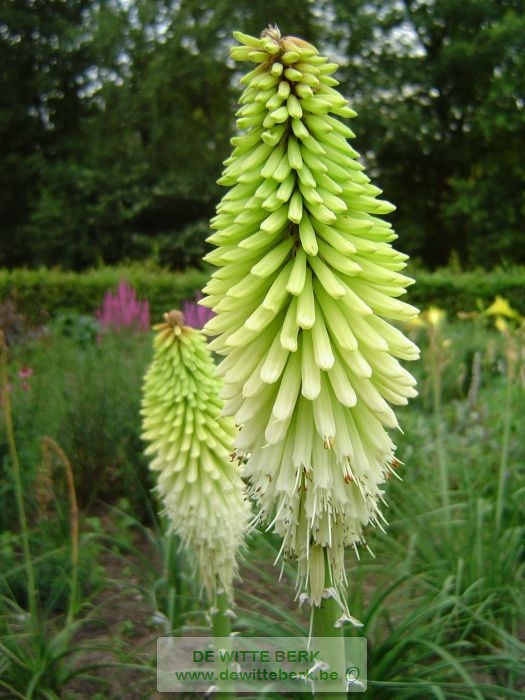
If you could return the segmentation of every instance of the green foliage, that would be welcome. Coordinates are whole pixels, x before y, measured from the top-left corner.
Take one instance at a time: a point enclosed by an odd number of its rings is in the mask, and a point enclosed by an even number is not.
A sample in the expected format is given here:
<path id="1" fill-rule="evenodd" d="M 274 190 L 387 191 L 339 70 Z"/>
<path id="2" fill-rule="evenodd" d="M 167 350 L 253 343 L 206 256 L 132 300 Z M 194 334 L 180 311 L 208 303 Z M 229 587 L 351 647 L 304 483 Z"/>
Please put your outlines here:
<path id="1" fill-rule="evenodd" d="M 514 391 L 509 405 L 502 401 L 508 380 L 505 367 L 508 349 L 502 336 L 469 322 L 440 328 L 440 346 L 423 346 L 422 399 L 420 405 L 402 412 L 401 423 L 405 433 L 399 440 L 399 454 L 408 466 L 402 470 L 403 482 L 395 481 L 388 490 L 390 528 L 385 535 L 378 534 L 369 540 L 379 564 L 356 568 L 357 588 L 354 592 L 354 612 L 365 624 L 365 633 L 371 642 L 371 698 L 474 697 L 484 698 L 519 697 L 523 660 L 523 644 L 519 642 L 519 627 L 525 616 L 525 608 L 521 591 L 524 569 L 525 514 L 522 495 L 525 489 L 524 452 L 518 437 L 523 431 L 523 391 Z M 498 526 L 498 463 L 504 455 L 507 465 L 505 502 L 500 526 Z M 383 578 L 379 570 L 387 560 L 390 584 L 377 585 L 371 599 L 365 600 L 367 578 Z M 443 404 L 435 399 L 436 384 L 425 381 L 435 367 L 441 372 Z M 472 357 L 473 348 L 480 355 L 469 382 L 458 381 Z M 446 461 L 448 482 L 446 503 L 442 498 L 442 483 L 438 461 Z M 512 440 L 507 444 L 503 437 L 505 420 L 510 419 Z"/>
<path id="2" fill-rule="evenodd" d="M 471 602 L 469 595 L 455 590 L 453 581 L 449 580 L 441 587 L 421 585 L 415 574 L 411 574 L 408 563 L 404 568 L 400 562 L 392 564 L 388 581 L 379 572 L 379 566 L 366 566 L 354 575 L 354 593 L 350 602 L 365 626 L 356 633 L 366 635 L 368 642 L 368 690 L 365 697 L 377 700 L 404 700 L 431 697 L 454 700 L 476 698 L 480 700 L 495 700 L 520 697 L 518 676 L 521 672 L 522 644 L 484 616 L 483 611 Z M 379 577 L 380 583 L 372 593 L 366 589 L 365 577 Z M 476 640 L 468 640 L 468 633 L 476 625 Z M 358 603 L 365 597 L 366 603 Z"/>
<path id="3" fill-rule="evenodd" d="M 35 630 L 24 610 L 13 604 L 9 599 L 2 596 L 0 600 L 0 610 L 5 611 L 0 618 L 0 650 L 3 655 L 0 680 L 0 697 L 30 700 L 57 700 L 60 696 L 61 689 L 75 678 L 91 678 L 94 664 L 90 662 L 79 664 L 78 657 L 89 652 L 89 647 L 75 641 L 75 636 L 79 634 L 83 623 L 77 620 L 55 630 L 50 619 L 44 619 Z"/>
<path id="4" fill-rule="evenodd" d="M 0 59 L 4 68 L 1 79 L 0 129 L 3 160 L 0 172 L 0 210 L 4 224 L 1 236 L 2 259 L 11 263 L 22 263 L 33 259 L 32 245 L 36 237 L 28 228 L 31 213 L 38 207 L 47 161 L 61 162 L 65 158 L 75 159 L 86 146 L 84 127 L 89 115 L 89 105 L 82 94 L 89 82 L 87 71 L 95 59 L 93 48 L 85 39 L 84 31 L 87 25 L 86 0 L 73 0 L 67 3 L 25 0 L 3 4 L 0 16 L 2 31 L 0 39 Z"/>
<path id="5" fill-rule="evenodd" d="M 157 628 L 159 634 L 176 634 L 202 616 L 201 588 L 194 562 L 181 545 L 181 541 L 176 534 L 168 532 L 168 522 L 164 519 L 158 519 L 159 505 L 151 514 L 151 526 L 144 525 L 144 518 L 138 519 L 127 502 L 121 502 L 111 509 L 112 518 L 117 528 L 116 533 L 110 536 L 105 535 L 101 529 L 99 539 L 122 559 L 124 565 L 128 564 L 130 555 L 138 559 L 141 567 L 141 582 L 135 586 L 148 602 L 152 611 L 151 624 Z M 137 532 L 150 545 L 153 556 L 149 558 L 136 546 Z M 127 506 L 128 512 L 122 510 L 122 506 Z"/>
<path id="6" fill-rule="evenodd" d="M 68 607 L 71 587 L 71 554 L 69 544 L 69 529 L 67 523 L 61 522 L 63 518 L 43 519 L 31 533 L 31 543 L 35 577 L 38 583 L 38 595 L 46 614 L 66 613 Z M 21 560 L 20 542 L 18 536 L 12 532 L 5 530 L 0 538 L 0 553 L 3 564 L 2 573 L 0 577 L 0 595 L 8 596 L 22 608 L 28 608 L 28 593 Z M 81 539 L 79 566 L 80 595 L 83 600 L 88 598 L 102 582 L 101 569 L 93 565 L 98 553 L 98 549 L 92 537 L 87 535 Z"/>
<path id="7" fill-rule="evenodd" d="M 78 662 L 78 654 L 89 651 L 87 647 L 78 642 L 78 635 L 86 619 L 76 619 L 80 607 L 78 582 L 79 564 L 78 552 L 79 538 L 78 515 L 71 466 L 61 449 L 50 439 L 46 443 L 60 460 L 68 477 L 67 498 L 69 505 L 69 532 L 70 546 L 49 551 L 50 523 L 44 520 L 37 531 L 29 531 L 27 492 L 21 479 L 21 467 L 12 417 L 11 388 L 9 383 L 7 346 L 4 335 L 0 333 L 0 375 L 2 422 L 8 445 L 8 455 L 3 461 L 13 482 L 16 513 L 0 542 L 4 567 L 0 576 L 0 697 L 49 700 L 59 697 L 64 686 L 74 678 L 86 678 L 96 665 L 90 659 L 87 663 Z M 46 478 L 42 472 L 34 487 L 47 492 L 47 498 L 39 500 L 39 515 L 43 519 L 49 514 L 46 507 L 51 499 L 51 461 L 47 461 Z M 57 607 L 67 608 L 67 612 L 56 622 L 49 613 Z M 58 525 L 58 532 L 61 524 L 58 518 L 52 522 L 51 530 Z M 63 550 L 65 557 L 58 561 L 55 555 Z M 39 557 L 31 550 L 36 540 Z M 84 562 L 88 552 L 86 547 L 82 555 Z"/>
<path id="8" fill-rule="evenodd" d="M 140 390 L 142 377 L 150 357 L 150 339 L 148 334 L 107 334 L 99 344 L 94 340 L 88 343 L 77 338 L 48 337 L 44 341 L 21 350 L 11 373 L 13 387 L 12 396 L 15 429 L 19 442 L 23 477 L 29 500 L 35 503 L 36 467 L 40 460 L 40 441 L 43 436 L 53 437 L 69 457 L 74 471 L 78 498 L 82 506 L 92 503 L 96 497 L 114 502 L 121 496 L 127 496 L 137 511 L 147 518 L 151 483 L 140 437 Z M 14 505 L 8 495 L 11 489 L 6 460 L 1 468 L 6 507 L 0 512 L 0 525 L 7 528 L 12 519 Z M 19 367 L 24 364 L 33 369 L 28 390 L 22 391 L 15 377 Z M 4 440 L 0 444 L 0 455 L 4 458 Z M 64 481 L 58 472 L 58 484 Z M 0 436 L 5 431 L 0 424 Z"/>
<path id="9" fill-rule="evenodd" d="M 139 0 L 124 3 L 117 0 L 76 0 L 67 3 L 23 0 L 5 5 L 1 17 L 0 57 L 4 66 L 0 86 L 4 99 L 0 121 L 4 165 L 0 175 L 0 214 L 2 218 L 0 265 L 52 265 L 59 261 L 66 268 L 83 269 L 102 261 L 108 265 L 127 259 L 139 260 L 161 249 L 161 259 L 177 270 L 188 264 L 184 228 L 210 216 L 219 191 L 216 184 L 232 130 L 231 111 L 236 89 L 232 65 L 227 60 L 229 39 L 234 28 L 244 26 L 258 32 L 267 22 L 281 20 L 290 30 L 314 37 L 313 11 L 299 0 L 271 0 L 259 9 L 249 2 L 214 2 Z M 202 248 L 191 259 L 192 264 L 204 254 Z"/>
<path id="10" fill-rule="evenodd" d="M 403 482 L 393 479 L 386 487 L 388 527 L 385 534 L 376 529 L 367 535 L 376 560 L 363 550 L 360 563 L 348 552 L 349 602 L 351 613 L 364 623 L 364 629 L 346 627 L 346 634 L 366 635 L 369 647 L 369 689 L 364 697 L 376 700 L 413 700 L 421 698 L 497 700 L 522 697 L 524 646 L 520 638 L 525 618 L 523 594 L 525 524 L 524 419 L 523 356 L 519 354 L 509 407 L 505 401 L 510 347 L 486 318 L 445 323 L 441 329 L 442 353 L 432 359 L 427 327 L 415 328 L 423 359 L 416 368 L 421 397 L 399 412 L 404 434 L 397 434 Z M 98 555 L 104 545 L 126 569 L 126 583 L 117 588 L 119 602 L 126 586 L 149 602 L 150 618 L 129 614 L 113 631 L 111 645 L 74 624 L 65 630 L 54 619 L 44 618 L 37 634 L 28 627 L 28 614 L 10 594 L 0 595 L 0 650 L 11 652 L 20 663 L 0 659 L 0 679 L 16 690 L 4 690 L 4 697 L 30 697 L 29 684 L 34 685 L 34 697 L 68 696 L 72 672 L 86 673 L 94 658 L 114 664 L 112 651 L 128 649 L 141 622 L 149 624 L 146 638 L 204 622 L 190 562 L 179 553 L 176 540 L 161 536 L 159 526 L 144 526 L 146 516 L 134 502 L 136 492 L 147 490 L 147 472 L 108 482 L 116 495 L 121 488 L 127 498 L 112 510 L 112 531 L 103 517 L 86 519 L 93 534 L 84 535 L 86 558 L 79 566 L 96 570 L 95 584 L 99 583 Z M 38 461 L 34 436 L 51 433 L 72 446 L 68 433 L 79 435 L 82 421 L 91 422 L 114 438 L 105 442 L 105 453 L 92 477 L 103 485 L 110 476 L 104 465 L 113 462 L 132 433 L 120 426 L 139 421 L 134 412 L 140 396 L 140 376 L 146 365 L 149 339 L 136 335 L 131 339 L 114 338 L 111 344 L 81 343 L 70 338 L 53 337 L 21 348 L 12 364 L 12 399 L 29 506 L 36 500 L 31 477 Z M 285 565 L 281 583 L 273 564 L 280 544 L 272 534 L 257 533 L 249 540 L 237 595 L 237 618 L 232 624 L 243 634 L 285 636 L 308 633 L 309 609 L 299 611 L 294 596 L 293 566 Z M 59 523 L 54 531 L 43 530 L 33 553 L 38 585 L 63 608 L 68 590 L 65 525 Z M 12 493 L 0 492 L 2 563 L 2 580 L 21 576 L 18 535 L 13 530 Z M 448 467 L 449 506 L 444 509 L 436 453 L 437 437 L 431 365 L 438 361 L 441 381 L 440 434 Z M 499 464 L 504 451 L 507 455 L 503 511 L 499 534 L 496 527 Z M 34 368 L 30 392 L 21 391 L 15 375 L 22 362 Z M 76 427 L 64 421 L 65 404 L 72 404 Z M 118 394 L 114 404 L 101 402 L 100 393 Z M 54 487 L 61 498 L 63 486 L 58 471 L 54 476 Z M 156 682 L 148 675 L 142 696 L 146 697 Z M 507 418 L 511 419 L 508 445 L 502 436 Z M 90 671 L 93 682 L 105 677 L 96 667 Z M 86 432 L 85 445 L 98 439 L 95 431 Z M 91 393 L 74 385 L 96 382 Z M 145 675 L 152 670 L 143 656 L 140 667 Z M 80 469 L 70 453 L 75 473 L 82 483 Z M 93 402 L 83 413 L 75 403 Z M 117 401 L 130 403 L 118 413 Z M 11 483 L 3 473 L 0 484 Z M 137 533 L 143 545 L 137 548 Z"/>
<path id="11" fill-rule="evenodd" d="M 7 298 L 0 301 L 0 328 L 2 329 L 8 345 L 23 344 L 32 339 L 38 332 L 33 329 L 30 321 L 21 313 L 12 299 Z"/>
<path id="12" fill-rule="evenodd" d="M 158 265 L 165 269 L 173 269 L 186 270 L 190 268 L 202 268 L 202 257 L 208 249 L 205 240 L 210 234 L 209 220 L 198 220 L 184 226 L 175 236 L 169 231 L 165 233 L 159 232 L 152 241 L 151 236 L 145 235 L 135 237 L 138 246 L 143 248 L 145 257 L 149 255 Z"/>
<path id="13" fill-rule="evenodd" d="M 9 298 L 13 300 L 20 311 L 33 320 L 42 322 L 58 313 L 72 312 L 83 315 L 94 314 L 95 309 L 102 303 L 105 293 L 109 290 L 114 291 L 121 280 L 126 280 L 136 290 L 138 299 L 147 299 L 150 304 L 152 324 L 162 320 L 162 314 L 174 308 L 179 308 L 184 300 L 193 298 L 196 291 L 201 289 L 208 278 L 208 272 L 190 270 L 182 274 L 138 265 L 133 267 L 111 268 L 103 268 L 80 274 L 42 268 L 38 270 L 0 270 L 0 298 Z M 77 319 L 68 321 L 62 316 L 63 325 L 74 324 L 78 327 L 81 323 L 85 326 L 87 322 Z"/>
<path id="14" fill-rule="evenodd" d="M 385 0 L 334 0 L 335 19 L 333 30 L 328 27 L 328 38 L 337 40 L 348 61 L 340 75 L 345 92 L 351 96 L 360 121 L 356 147 L 378 172 L 379 184 L 398 207 L 392 223 L 403 238 L 403 249 L 432 267 L 446 264 L 454 252 L 464 264 L 491 267 L 505 261 L 522 263 L 524 252 L 522 194 L 525 181 L 525 169 L 519 155 L 525 129 L 524 90 L 524 57 L 525 17 L 522 3 L 515 0 L 449 0 L 445 2 L 426 2 Z"/>
<path id="15" fill-rule="evenodd" d="M 135 288 L 139 299 L 146 299 L 150 302 L 152 324 L 160 321 L 163 313 L 173 308 L 180 308 L 182 301 L 193 297 L 207 282 L 209 275 L 207 271 L 189 270 L 183 274 L 137 266 L 124 268 L 104 268 L 79 274 L 54 270 L 0 270 L 0 298 L 12 299 L 21 313 L 37 322 L 61 314 L 56 322 L 65 334 L 86 335 L 96 335 L 96 325 L 87 318 L 78 318 L 78 314 L 85 316 L 92 314 L 102 301 L 105 293 L 110 289 L 114 290 L 120 281 L 125 279 Z M 450 268 L 430 272 L 416 271 L 418 283 L 408 290 L 407 301 L 423 308 L 437 302 L 452 314 L 457 312 L 477 310 L 479 305 L 489 306 L 497 295 L 505 296 L 515 309 L 525 312 L 525 268 L 514 267 L 507 269 L 496 269 L 489 273 L 480 271 L 458 273 Z"/>
<path id="16" fill-rule="evenodd" d="M 227 56 L 233 28 L 256 34 L 268 23 L 278 23 L 284 32 L 327 46 L 326 53 L 345 59 L 338 78 L 360 116 L 356 146 L 390 199 L 399 207 L 392 220 L 403 239 L 403 248 L 432 267 L 445 264 L 455 251 L 463 264 L 489 267 L 506 262 L 525 262 L 522 220 L 525 170 L 520 154 L 525 126 L 524 12 L 521 0 L 452 0 L 424 3 L 413 0 L 330 0 L 320 3 L 297 0 L 269 0 L 262 5 L 247 1 L 145 0 L 72 0 L 68 3 L 24 0 L 3 4 L 1 12 L 0 140 L 3 158 L 0 168 L 0 265 L 55 265 L 77 269 L 158 255 L 162 263 L 179 270 L 200 257 L 201 235 L 191 239 L 191 254 L 186 247 L 189 228 L 208 218 L 218 197 L 216 183 L 234 126 L 230 116 L 238 89 L 237 75 Z"/>
<path id="17" fill-rule="evenodd" d="M 452 317 L 456 312 L 478 310 L 480 305 L 484 308 L 489 306 L 497 295 L 503 296 L 508 299 L 512 306 L 521 311 L 525 312 L 525 299 L 524 274 L 523 268 L 516 267 L 505 269 L 495 269 L 488 273 L 480 270 L 468 272 L 459 272 L 449 268 L 440 269 L 433 272 L 417 271 L 417 283 L 408 290 L 408 300 L 423 309 L 431 305 L 436 304 L 447 311 Z"/>
<path id="18" fill-rule="evenodd" d="M 364 697 L 376 700 L 409 700 L 422 698 L 495 700 L 522 697 L 525 647 L 521 638 L 525 609 L 522 591 L 525 572 L 524 444 L 520 438 L 524 431 L 525 399 L 522 387 L 523 375 L 517 376 L 510 406 L 505 405 L 507 346 L 505 338 L 479 321 L 467 320 L 443 325 L 440 336 L 445 350 L 433 356 L 428 341 L 429 327 L 418 330 L 423 360 L 418 366 L 421 397 L 400 411 L 400 423 L 405 433 L 397 436 L 401 481 L 395 478 L 385 487 L 387 530 L 370 529 L 367 538 L 375 559 L 363 550 L 359 562 L 348 551 L 349 609 L 364 627 L 346 626 L 348 636 L 366 636 L 368 645 L 368 689 Z M 272 596 L 271 579 L 266 580 L 262 561 L 274 559 L 279 545 L 266 535 L 253 540 L 245 571 L 258 570 L 267 593 L 239 595 L 239 624 L 244 634 L 273 635 L 303 633 L 309 623 L 282 606 L 282 595 L 288 581 L 293 586 L 293 575 L 285 568 L 284 585 Z M 442 377 L 441 429 L 439 437 L 434 419 L 433 385 L 429 380 L 436 358 Z M 501 530 L 497 529 L 498 464 L 505 449 L 508 457 Z M 443 506 L 437 451 L 437 439 L 443 440 L 444 456 L 448 465 L 448 507 Z M 506 446 L 503 436 L 507 411 L 511 420 L 510 440 Z"/>
<path id="19" fill-rule="evenodd" d="M 52 332 L 61 336 L 69 338 L 81 344 L 93 344 L 102 331 L 100 324 L 96 318 L 86 315 L 81 315 L 74 313 L 62 313 L 57 315 L 52 322 Z"/>

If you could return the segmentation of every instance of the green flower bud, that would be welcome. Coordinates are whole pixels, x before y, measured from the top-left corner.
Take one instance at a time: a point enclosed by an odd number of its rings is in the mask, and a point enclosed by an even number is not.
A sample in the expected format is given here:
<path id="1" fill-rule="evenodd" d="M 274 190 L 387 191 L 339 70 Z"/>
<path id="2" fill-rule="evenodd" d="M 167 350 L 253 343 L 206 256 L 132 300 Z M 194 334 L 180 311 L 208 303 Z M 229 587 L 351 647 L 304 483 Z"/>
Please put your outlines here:
<path id="1" fill-rule="evenodd" d="M 222 381 L 214 376 L 215 365 L 201 331 L 183 325 L 183 315 L 176 310 L 164 315 L 165 322 L 155 326 L 154 357 L 144 379 L 142 408 L 143 424 L 143 439 L 149 443 L 145 453 L 153 457 L 149 467 L 157 473 L 157 489 L 172 528 L 197 557 L 201 576 L 210 600 L 214 600 L 218 583 L 232 599 L 232 581 L 237 572 L 237 558 L 249 517 L 249 508 L 244 496 L 244 486 L 231 454 L 237 430 L 230 418 L 220 417 L 223 403 L 218 396 Z"/>
<path id="2" fill-rule="evenodd" d="M 225 415 L 232 415 L 241 429 L 236 441 L 237 453 L 245 458 L 251 496 L 259 503 L 259 521 L 270 521 L 283 538 L 282 555 L 298 560 L 300 585 L 307 585 L 315 603 L 319 605 L 325 583 L 325 560 L 338 599 L 343 600 L 345 587 L 344 548 L 364 543 L 363 526 L 385 523 L 380 510 L 385 484 L 396 466 L 395 447 L 386 429 L 399 427 L 390 404 L 403 404 L 416 395 L 415 381 L 398 360 L 417 360 L 419 349 L 386 319 L 410 320 L 418 310 L 399 299 L 413 281 L 401 273 L 407 258 L 391 248 L 395 235 L 390 224 L 379 217 L 395 208 L 376 197 L 380 192 L 365 175 L 357 153 L 346 140 L 355 134 L 337 118 L 355 116 L 330 76 L 337 68 L 309 44 L 295 37 L 282 38 L 276 28 L 270 28 L 260 41 L 237 33 L 240 43 L 258 47 L 258 67 L 241 80 L 246 86 L 240 103 L 249 108 L 250 122 L 238 120 L 248 130 L 234 140 L 236 147 L 219 182 L 229 187 L 213 221 L 215 249 L 206 259 L 218 267 L 204 291 L 208 295 L 204 303 L 218 314 L 204 330 L 215 337 L 210 347 L 225 357 L 217 370 L 224 379 Z M 239 60 L 254 60 L 250 53 L 237 47 L 231 54 Z M 277 61 L 284 69 L 272 70 Z"/>

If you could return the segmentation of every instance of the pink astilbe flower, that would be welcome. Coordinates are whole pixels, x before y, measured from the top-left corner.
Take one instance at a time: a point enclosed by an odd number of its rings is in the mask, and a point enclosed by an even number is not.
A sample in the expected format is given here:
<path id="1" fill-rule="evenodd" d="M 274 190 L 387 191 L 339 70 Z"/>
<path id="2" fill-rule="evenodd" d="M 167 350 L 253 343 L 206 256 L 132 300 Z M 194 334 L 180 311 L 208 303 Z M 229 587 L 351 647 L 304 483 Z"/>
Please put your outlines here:
<path id="1" fill-rule="evenodd" d="M 150 321 L 149 304 L 147 300 L 141 301 L 137 299 L 136 293 L 132 286 L 125 281 L 121 281 L 118 286 L 115 294 L 107 292 L 100 308 L 96 310 L 95 315 L 103 328 L 118 331 L 125 328 L 140 332 L 148 332 L 150 328 Z"/>
<path id="2" fill-rule="evenodd" d="M 198 329 L 202 329 L 209 320 L 215 316 L 214 312 L 210 309 L 200 305 L 199 302 L 202 298 L 202 294 L 200 291 L 195 294 L 195 301 L 185 300 L 182 305 L 182 313 L 183 313 L 186 325 Z"/>

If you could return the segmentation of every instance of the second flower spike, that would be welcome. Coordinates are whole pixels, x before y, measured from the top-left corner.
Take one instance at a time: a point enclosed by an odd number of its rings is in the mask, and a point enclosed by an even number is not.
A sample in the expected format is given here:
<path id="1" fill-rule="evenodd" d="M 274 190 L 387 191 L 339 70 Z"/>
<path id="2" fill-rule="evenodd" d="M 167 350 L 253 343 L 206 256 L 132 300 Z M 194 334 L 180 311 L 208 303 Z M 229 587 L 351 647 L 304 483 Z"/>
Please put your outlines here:
<path id="1" fill-rule="evenodd" d="M 233 597 L 232 581 L 237 571 L 237 559 L 249 517 L 249 510 L 238 468 L 231 455 L 236 430 L 231 420 L 220 416 L 223 404 L 218 395 L 222 382 L 214 376 L 215 366 L 204 337 L 200 331 L 185 325 L 183 316 L 178 310 L 165 314 L 165 322 L 155 326 L 154 357 L 145 377 L 142 409 L 143 421 L 143 439 L 150 443 L 145 453 L 153 458 L 150 465 L 157 477 L 157 489 L 172 527 L 184 543 L 197 557 L 201 576 L 212 605 L 219 590 L 224 590 L 229 600 Z"/>

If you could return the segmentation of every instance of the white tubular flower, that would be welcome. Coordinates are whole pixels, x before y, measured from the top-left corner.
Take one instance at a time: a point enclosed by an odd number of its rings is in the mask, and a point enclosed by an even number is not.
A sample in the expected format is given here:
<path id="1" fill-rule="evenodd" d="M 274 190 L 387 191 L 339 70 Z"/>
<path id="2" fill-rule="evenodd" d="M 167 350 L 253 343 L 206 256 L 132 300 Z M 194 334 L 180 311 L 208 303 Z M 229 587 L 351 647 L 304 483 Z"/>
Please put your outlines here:
<path id="1" fill-rule="evenodd" d="M 282 38 L 276 28 L 270 28 L 259 38 L 234 33 L 243 45 L 232 48 L 232 58 L 257 62 L 259 66 L 245 76 L 237 125 L 244 132 L 231 140 L 235 148 L 218 183 L 229 187 L 211 224 L 216 231 L 208 240 L 217 247 L 206 259 L 219 268 L 206 287 L 204 304 L 217 314 L 204 330 L 215 337 L 210 348 L 225 356 L 218 370 L 224 381 L 225 412 L 242 428 L 236 443 L 238 455 L 245 457 L 251 493 L 260 507 L 260 521 L 271 521 L 283 538 L 283 555 L 298 561 L 301 586 L 307 584 L 315 604 L 319 605 L 326 584 L 325 560 L 329 565 L 329 577 L 339 597 L 345 592 L 344 547 L 364 542 L 363 525 L 381 523 L 380 503 L 384 484 L 396 463 L 393 444 L 385 429 L 399 427 L 390 404 L 404 404 L 416 394 L 415 381 L 398 360 L 416 360 L 419 349 L 385 319 L 404 320 L 413 318 L 418 310 L 398 299 L 413 280 L 401 274 L 407 257 L 390 246 L 396 237 L 390 224 L 378 217 L 395 209 L 391 204 L 376 197 L 381 191 L 372 185 L 348 140 L 355 135 L 338 117 L 355 117 L 346 100 L 334 89 L 337 65 L 320 56 L 313 46 L 295 37 Z"/>
<path id="2" fill-rule="evenodd" d="M 214 376 L 215 366 L 205 338 L 199 330 L 185 326 L 181 312 L 172 311 L 164 316 L 165 322 L 155 326 L 154 358 L 145 376 L 142 407 L 144 440 L 150 443 L 145 453 L 154 457 L 150 465 L 157 474 L 157 488 L 174 531 L 180 536 L 183 543 L 197 555 L 201 576 L 210 600 L 214 600 L 218 582 L 232 600 L 232 581 L 237 572 L 237 555 L 243 539 L 249 517 L 249 509 L 239 471 L 231 456 L 236 429 L 231 419 L 219 416 L 224 405 L 218 395 L 223 382 Z"/>

